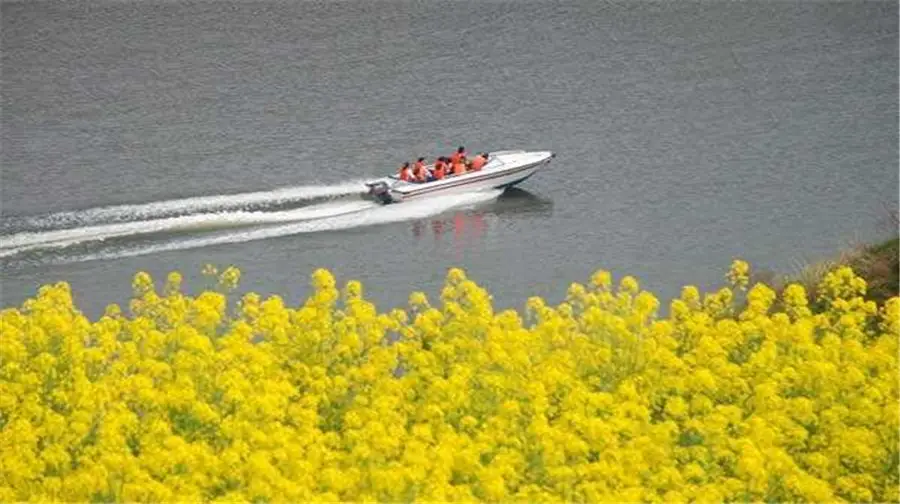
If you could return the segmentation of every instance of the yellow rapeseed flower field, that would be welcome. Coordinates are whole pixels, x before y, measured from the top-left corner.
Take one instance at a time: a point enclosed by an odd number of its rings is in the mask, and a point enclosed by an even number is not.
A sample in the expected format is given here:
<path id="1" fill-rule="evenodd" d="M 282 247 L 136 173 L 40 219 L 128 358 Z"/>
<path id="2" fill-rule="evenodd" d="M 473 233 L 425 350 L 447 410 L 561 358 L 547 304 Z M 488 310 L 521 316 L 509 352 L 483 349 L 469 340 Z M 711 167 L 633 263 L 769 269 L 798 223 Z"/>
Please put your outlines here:
<path id="1" fill-rule="evenodd" d="M 490 295 L 458 269 L 450 270 L 438 303 L 412 292 L 407 309 L 378 313 L 355 280 L 341 287 L 327 270 L 314 271 L 312 295 L 300 306 L 289 306 L 281 297 L 252 294 L 228 301 L 241 276 L 237 268 L 203 270 L 219 283 L 194 298 L 181 292 L 181 275 L 173 272 L 159 288 L 146 272 L 135 275 L 133 299 L 122 307 L 113 305 L 94 323 L 79 312 L 65 283 L 46 286 L 20 307 L 0 311 L 0 500 L 129 501 L 541 501 L 591 502 L 852 501 L 898 502 L 898 343 L 900 298 L 879 306 L 865 299 L 866 283 L 847 267 L 831 271 L 818 288 L 822 311 L 814 313 L 801 286 L 789 286 L 780 297 L 765 284 L 748 284 L 749 264 L 737 260 L 726 276 L 731 286 L 707 295 L 688 285 L 661 317 L 660 302 L 631 276 L 615 281 L 609 272 L 599 270 L 587 284 L 572 284 L 563 303 L 555 307 L 534 296 L 523 311 L 494 312 Z"/>

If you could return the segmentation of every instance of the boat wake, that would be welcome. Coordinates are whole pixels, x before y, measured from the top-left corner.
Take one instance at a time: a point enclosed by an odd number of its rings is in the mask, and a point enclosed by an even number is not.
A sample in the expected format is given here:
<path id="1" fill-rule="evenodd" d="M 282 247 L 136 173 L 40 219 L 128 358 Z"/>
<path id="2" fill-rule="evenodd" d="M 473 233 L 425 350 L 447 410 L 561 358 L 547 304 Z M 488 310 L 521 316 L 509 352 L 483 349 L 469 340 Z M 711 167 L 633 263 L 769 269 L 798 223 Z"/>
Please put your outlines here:
<path id="1" fill-rule="evenodd" d="M 203 212 L 219 212 L 231 210 L 265 210 L 288 204 L 307 202 L 320 199 L 362 194 L 366 192 L 365 180 L 354 180 L 336 184 L 322 185 L 298 186 L 265 191 L 193 197 L 138 204 L 119 205 L 53 213 L 44 215 L 8 218 L 0 230 L 5 233 L 10 229 L 25 228 L 34 230 L 55 229 L 88 225 L 100 223 L 125 222 L 193 214 Z"/>
<path id="2" fill-rule="evenodd" d="M 298 221 L 321 218 L 360 211 L 377 206 L 374 202 L 365 201 L 325 203 L 287 211 L 227 211 L 195 214 L 183 216 L 87 226 L 67 229 L 19 233 L 0 239 L 0 257 L 17 254 L 30 250 L 48 248 L 63 248 L 81 243 L 93 241 L 104 241 L 111 238 L 184 231 L 211 231 L 224 228 Z"/>
<path id="3" fill-rule="evenodd" d="M 498 198 L 502 190 L 456 194 L 385 206 L 374 202 L 345 197 L 366 192 L 363 182 L 349 182 L 335 185 L 287 188 L 274 191 L 200 197 L 140 204 L 105 207 L 22 218 L 13 223 L 6 222 L 0 229 L 17 228 L 15 232 L 0 234 L 0 260 L 7 262 L 17 258 L 43 263 L 76 262 L 134 256 L 169 251 L 251 241 L 298 234 L 338 230 L 389 223 L 432 216 L 449 210 L 477 204 Z M 330 197 L 331 201 L 315 202 Z M 293 208 L 283 209 L 289 203 Z"/>

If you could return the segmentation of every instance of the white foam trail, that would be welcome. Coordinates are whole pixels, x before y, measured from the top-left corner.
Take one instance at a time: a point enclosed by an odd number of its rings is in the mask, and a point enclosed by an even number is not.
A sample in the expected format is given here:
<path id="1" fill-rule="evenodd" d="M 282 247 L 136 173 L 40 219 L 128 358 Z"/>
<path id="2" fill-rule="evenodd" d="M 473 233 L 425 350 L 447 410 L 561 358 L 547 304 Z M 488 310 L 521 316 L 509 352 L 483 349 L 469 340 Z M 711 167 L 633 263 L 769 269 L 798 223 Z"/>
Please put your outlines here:
<path id="1" fill-rule="evenodd" d="M 420 201 L 413 201 L 377 207 L 372 210 L 328 218 L 248 231 L 243 231 L 217 236 L 182 240 L 132 249 L 119 250 L 90 254 L 70 259 L 74 261 L 105 260 L 178 250 L 204 247 L 222 244 L 238 243 L 297 234 L 339 230 L 390 223 L 433 216 L 455 208 L 461 208 L 473 206 L 496 199 L 503 192 L 502 188 L 495 190 L 440 196 Z"/>
<path id="2" fill-rule="evenodd" d="M 14 255 L 30 250 L 45 248 L 61 248 L 89 241 L 102 241 L 110 238 L 148 234 L 170 231 L 198 229 L 208 230 L 246 225 L 275 223 L 324 218 L 360 211 L 378 206 L 378 204 L 370 201 L 351 201 L 345 202 L 325 203 L 292 210 L 272 212 L 248 212 L 244 211 L 209 213 L 167 218 L 83 227 L 51 231 L 19 233 L 0 240 L 0 257 Z"/>
<path id="3" fill-rule="evenodd" d="M 58 227 L 74 224 L 94 224 L 105 221 L 140 220 L 178 214 L 185 214 L 216 210 L 225 210 L 263 204 L 275 204 L 329 197 L 342 196 L 366 192 L 365 180 L 353 180 L 330 185 L 316 185 L 289 187 L 267 191 L 192 197 L 139 204 L 129 204 L 53 213 L 48 215 L 24 217 L 22 220 L 28 227 L 42 229 Z"/>

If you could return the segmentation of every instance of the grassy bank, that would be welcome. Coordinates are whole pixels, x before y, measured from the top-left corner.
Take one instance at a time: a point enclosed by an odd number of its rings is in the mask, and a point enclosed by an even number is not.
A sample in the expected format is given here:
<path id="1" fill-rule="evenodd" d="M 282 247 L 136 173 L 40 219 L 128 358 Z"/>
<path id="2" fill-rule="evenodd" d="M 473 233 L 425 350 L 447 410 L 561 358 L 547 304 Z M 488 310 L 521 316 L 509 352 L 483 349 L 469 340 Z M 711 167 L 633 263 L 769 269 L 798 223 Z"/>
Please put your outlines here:
<path id="1" fill-rule="evenodd" d="M 882 304 L 892 297 L 897 296 L 900 288 L 900 240 L 896 236 L 891 239 L 872 244 L 860 244 L 842 251 L 832 258 L 805 265 L 795 273 L 781 275 L 766 271 L 754 274 L 751 283 L 761 282 L 768 285 L 781 295 L 789 284 L 799 284 L 803 286 L 813 307 L 818 307 L 818 288 L 826 274 L 842 266 L 850 267 L 854 273 L 866 281 L 867 286 L 866 299 Z"/>
<path id="2" fill-rule="evenodd" d="M 846 264 L 852 268 L 868 282 L 868 297 L 877 302 L 882 303 L 891 297 L 898 295 L 898 277 L 900 277 L 900 239 L 896 238 L 876 245 L 861 248 L 858 253 L 853 255 L 848 259 Z"/>

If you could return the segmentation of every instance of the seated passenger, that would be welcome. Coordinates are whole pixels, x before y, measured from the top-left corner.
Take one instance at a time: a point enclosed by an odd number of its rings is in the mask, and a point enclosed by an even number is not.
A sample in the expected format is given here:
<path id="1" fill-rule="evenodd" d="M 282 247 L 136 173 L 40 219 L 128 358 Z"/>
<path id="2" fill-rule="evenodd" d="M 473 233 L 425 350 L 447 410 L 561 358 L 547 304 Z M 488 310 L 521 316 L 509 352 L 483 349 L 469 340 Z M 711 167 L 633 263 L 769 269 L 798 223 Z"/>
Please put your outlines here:
<path id="1" fill-rule="evenodd" d="M 466 167 L 463 161 L 458 157 L 457 160 L 452 163 L 452 170 L 454 175 L 462 175 L 466 173 Z"/>
<path id="2" fill-rule="evenodd" d="M 425 168 L 424 157 L 423 157 L 418 158 L 418 159 L 414 165 L 414 172 L 417 170 L 423 169 Z"/>
<path id="3" fill-rule="evenodd" d="M 408 182 L 412 180 L 411 174 L 410 173 L 409 162 L 405 162 L 402 166 L 399 171 L 399 176 L 400 180 L 406 181 Z"/>
<path id="4" fill-rule="evenodd" d="M 455 153 L 450 156 L 450 163 L 454 163 L 463 159 L 466 157 L 465 150 L 464 146 L 460 146 Z"/>
<path id="5" fill-rule="evenodd" d="M 426 182 L 428 179 L 428 174 L 426 169 L 421 165 L 417 164 L 413 170 L 413 175 L 414 179 L 418 182 Z"/>
<path id="6" fill-rule="evenodd" d="M 470 171 L 480 171 L 484 166 L 487 162 L 488 157 L 487 153 L 483 153 L 473 158 L 470 164 Z"/>
<path id="7" fill-rule="evenodd" d="M 436 159 L 433 166 L 433 171 L 435 171 L 439 169 L 439 168 L 446 171 L 448 163 L 447 162 L 447 158 L 446 158 L 442 156 L 437 158 Z"/>
<path id="8" fill-rule="evenodd" d="M 434 165 L 433 174 L 433 180 L 440 180 L 445 177 L 445 173 L 446 165 L 443 157 L 437 160 Z"/>

